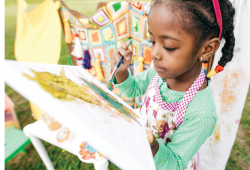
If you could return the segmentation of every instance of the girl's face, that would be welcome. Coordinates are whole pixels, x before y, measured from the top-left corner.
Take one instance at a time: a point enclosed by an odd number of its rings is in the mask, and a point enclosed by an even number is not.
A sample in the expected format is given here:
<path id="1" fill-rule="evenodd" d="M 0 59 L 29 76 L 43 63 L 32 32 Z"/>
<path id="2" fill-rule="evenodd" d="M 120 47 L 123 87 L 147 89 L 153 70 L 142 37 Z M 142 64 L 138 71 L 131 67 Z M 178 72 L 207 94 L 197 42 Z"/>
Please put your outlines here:
<path id="1" fill-rule="evenodd" d="M 151 56 L 153 60 L 154 67 L 159 76 L 165 79 L 172 79 L 180 76 L 189 71 L 195 67 L 201 67 L 201 63 L 199 60 L 199 51 L 194 57 L 193 50 L 194 46 L 193 45 L 193 36 L 182 30 L 175 23 L 179 22 L 175 22 L 178 18 L 175 14 L 170 11 L 168 11 L 164 5 L 160 5 L 156 4 L 158 5 L 154 7 L 150 10 L 148 17 L 148 29 L 150 36 L 150 41 L 152 41 L 152 49 Z"/>

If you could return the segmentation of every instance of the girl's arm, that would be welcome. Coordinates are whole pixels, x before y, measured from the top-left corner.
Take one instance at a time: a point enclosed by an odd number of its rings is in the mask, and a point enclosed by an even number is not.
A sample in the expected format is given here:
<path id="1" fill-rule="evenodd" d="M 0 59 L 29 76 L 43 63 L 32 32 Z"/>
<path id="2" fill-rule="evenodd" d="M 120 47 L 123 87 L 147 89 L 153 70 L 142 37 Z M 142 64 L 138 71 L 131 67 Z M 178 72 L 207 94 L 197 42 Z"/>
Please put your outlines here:
<path id="1" fill-rule="evenodd" d="M 156 72 L 153 65 L 151 65 L 151 67 L 147 70 L 134 76 L 131 76 L 131 74 L 127 72 L 128 73 L 126 78 L 125 79 L 122 83 L 117 84 L 116 79 L 115 77 L 113 81 L 114 87 L 118 88 L 123 95 L 127 97 L 132 98 L 138 96 L 142 96 L 145 92 L 151 80 L 156 74 Z"/>
<path id="2" fill-rule="evenodd" d="M 159 147 L 158 151 L 154 157 L 155 164 L 158 170 L 159 169 L 170 169 L 183 170 L 191 159 L 197 152 L 204 143 L 209 136 L 211 136 L 212 132 L 213 132 L 216 125 L 216 119 L 212 117 L 194 117 L 188 120 L 185 120 L 183 124 L 179 126 L 179 127 L 174 133 L 171 139 L 171 142 L 169 143 L 165 146 L 163 143 L 159 142 Z"/>

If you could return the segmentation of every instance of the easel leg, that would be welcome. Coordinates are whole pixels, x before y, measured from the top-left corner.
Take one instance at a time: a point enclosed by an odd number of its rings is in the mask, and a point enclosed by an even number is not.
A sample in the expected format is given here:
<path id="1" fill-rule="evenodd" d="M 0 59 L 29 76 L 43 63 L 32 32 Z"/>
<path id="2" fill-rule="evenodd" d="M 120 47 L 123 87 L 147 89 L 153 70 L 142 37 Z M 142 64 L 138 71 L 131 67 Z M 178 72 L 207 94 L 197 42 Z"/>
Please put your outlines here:
<path id="1" fill-rule="evenodd" d="M 45 165 L 48 170 L 54 170 L 53 164 L 52 163 L 42 143 L 43 142 L 39 141 L 41 140 L 33 136 L 29 136 L 29 137 L 31 141 L 38 153 Z"/>
<path id="2" fill-rule="evenodd" d="M 107 159 L 103 159 L 105 160 L 98 161 L 94 163 L 95 170 L 108 170 L 108 167 L 109 163 Z"/>

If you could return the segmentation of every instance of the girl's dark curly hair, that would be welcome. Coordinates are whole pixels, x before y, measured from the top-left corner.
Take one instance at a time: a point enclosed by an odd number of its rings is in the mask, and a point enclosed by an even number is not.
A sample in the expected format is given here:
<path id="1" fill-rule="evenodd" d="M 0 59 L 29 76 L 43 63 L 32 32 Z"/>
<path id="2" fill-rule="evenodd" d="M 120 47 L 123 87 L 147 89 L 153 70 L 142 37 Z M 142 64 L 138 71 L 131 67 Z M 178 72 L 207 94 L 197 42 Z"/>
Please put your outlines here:
<path id="1" fill-rule="evenodd" d="M 159 4 L 165 4 L 168 9 L 179 19 L 176 20 L 172 23 L 178 25 L 181 29 L 190 33 L 194 36 L 194 55 L 205 41 L 219 36 L 219 32 L 220 30 L 217 22 L 212 0 L 156 0 L 152 8 L 153 8 Z M 235 10 L 230 1 L 228 0 L 219 0 L 220 8 L 221 8 L 223 28 L 221 37 L 225 39 L 225 43 L 222 49 L 222 56 L 220 59 L 218 64 L 224 67 L 226 63 L 232 60 L 235 43 L 235 39 L 233 29 L 234 31 L 234 23 L 233 25 L 234 20 Z"/>

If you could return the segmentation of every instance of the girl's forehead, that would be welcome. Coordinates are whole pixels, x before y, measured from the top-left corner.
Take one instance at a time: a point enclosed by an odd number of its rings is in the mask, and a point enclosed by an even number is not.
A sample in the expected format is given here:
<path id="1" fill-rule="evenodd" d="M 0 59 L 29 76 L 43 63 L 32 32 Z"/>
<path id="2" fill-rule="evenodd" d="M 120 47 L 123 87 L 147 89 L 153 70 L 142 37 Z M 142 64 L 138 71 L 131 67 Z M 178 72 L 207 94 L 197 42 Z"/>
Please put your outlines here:
<path id="1" fill-rule="evenodd" d="M 171 34 L 172 37 L 176 37 L 178 39 L 183 39 L 193 37 L 185 31 L 181 29 L 181 25 L 179 24 L 184 24 L 184 18 L 181 18 L 179 14 L 174 12 L 175 11 L 166 10 L 169 8 L 167 8 L 163 5 L 157 5 L 157 7 L 150 10 L 148 17 L 148 27 L 150 32 L 155 36 L 157 35 L 158 36 L 167 35 Z"/>

